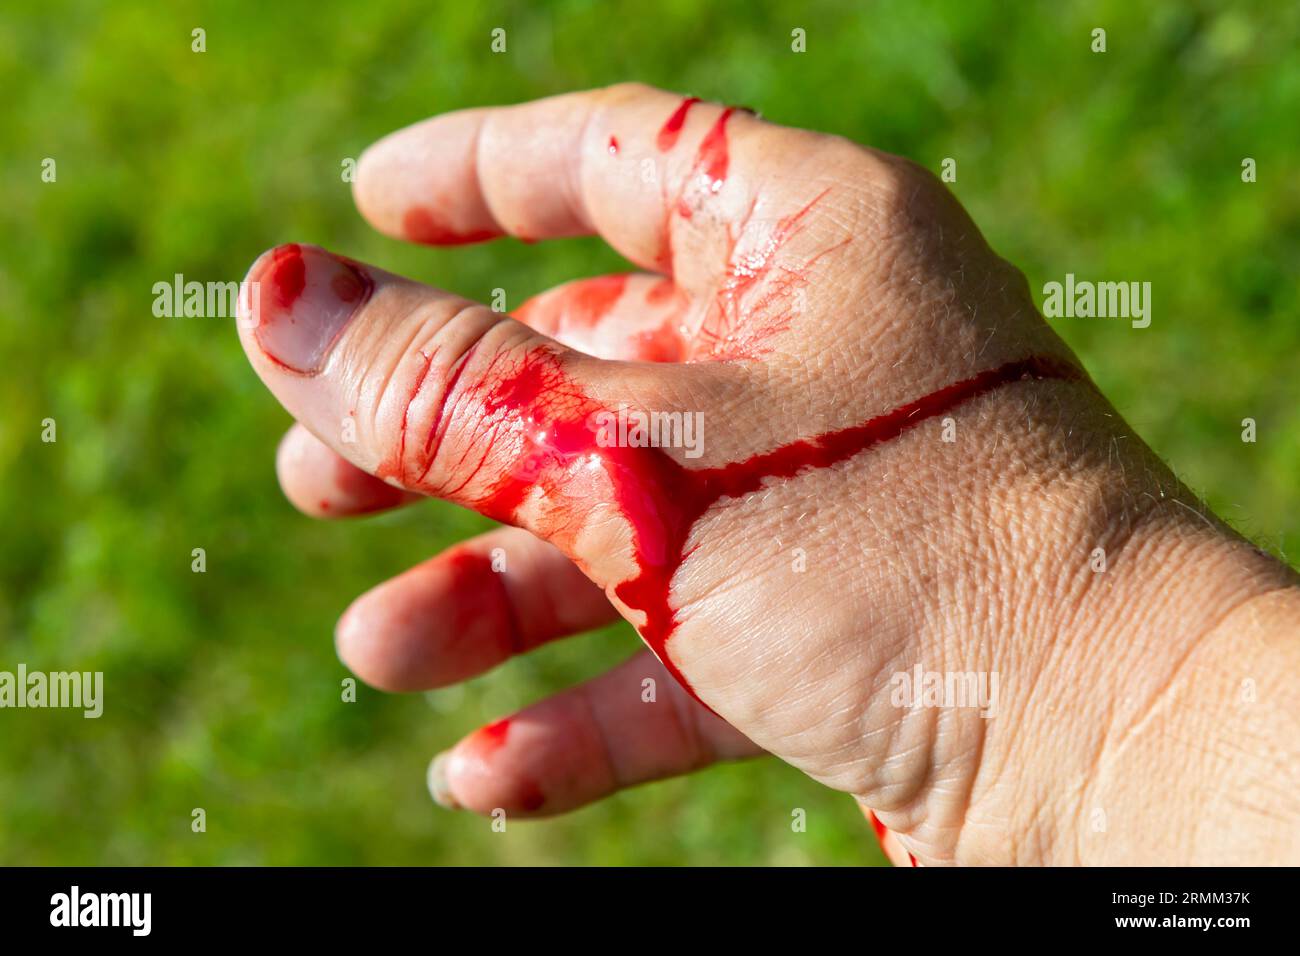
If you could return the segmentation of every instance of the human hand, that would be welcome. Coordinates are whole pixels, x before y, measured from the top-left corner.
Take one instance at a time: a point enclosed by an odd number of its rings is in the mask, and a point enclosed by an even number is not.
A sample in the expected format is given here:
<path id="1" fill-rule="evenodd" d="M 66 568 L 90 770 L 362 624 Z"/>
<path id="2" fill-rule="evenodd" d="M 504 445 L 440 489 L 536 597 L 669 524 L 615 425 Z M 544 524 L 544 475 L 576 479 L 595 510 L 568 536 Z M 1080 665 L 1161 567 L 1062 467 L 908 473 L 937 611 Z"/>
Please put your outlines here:
<path id="1" fill-rule="evenodd" d="M 1292 843 L 1200 834 L 1195 824 L 1243 795 L 1210 787 L 1158 728 L 1186 721 L 1167 707 L 1210 670 L 1248 666 L 1267 676 L 1283 651 L 1261 638 L 1296 609 L 1291 575 L 1214 522 L 1110 409 L 1036 310 L 1022 275 L 991 252 L 955 199 L 919 167 L 831 136 L 778 127 L 753 116 L 634 85 L 508 107 L 451 113 L 387 137 L 362 157 L 355 186 L 358 208 L 383 233 L 431 244 L 598 233 L 645 273 L 580 280 L 539 295 L 510 316 L 310 246 L 280 246 L 253 265 L 239 333 L 255 370 L 298 422 L 281 447 L 278 471 L 287 494 L 304 512 L 337 517 L 440 496 L 512 525 L 456 547 L 361 597 L 339 622 L 338 651 L 357 675 L 386 690 L 420 690 L 462 681 L 535 646 L 626 616 L 652 648 L 606 675 L 478 731 L 435 763 L 434 788 L 442 800 L 480 812 L 560 813 L 623 787 L 766 750 L 873 809 L 890 831 L 891 856 L 913 853 L 923 862 L 1181 861 L 1296 852 Z M 922 674 L 975 675 L 997 690 L 992 706 L 899 706 L 893 690 L 919 666 Z M 669 413 L 704 429 L 666 448 L 609 446 L 608 413 Z M 1197 716 L 1198 739 L 1296 720 L 1296 692 L 1279 686 L 1268 707 L 1243 717 L 1223 702 Z M 1088 825 L 1099 806 L 1127 839 L 1089 842 Z M 1153 797 L 1132 782 L 1156 767 L 1165 790 Z"/>

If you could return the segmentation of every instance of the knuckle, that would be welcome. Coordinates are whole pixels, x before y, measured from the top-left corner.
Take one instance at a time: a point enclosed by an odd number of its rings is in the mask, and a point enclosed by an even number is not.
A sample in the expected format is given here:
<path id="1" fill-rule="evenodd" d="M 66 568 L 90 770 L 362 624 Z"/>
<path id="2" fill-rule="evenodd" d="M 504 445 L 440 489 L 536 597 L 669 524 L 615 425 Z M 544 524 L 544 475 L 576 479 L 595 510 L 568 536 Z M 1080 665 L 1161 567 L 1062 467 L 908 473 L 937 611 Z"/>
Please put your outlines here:
<path id="1" fill-rule="evenodd" d="M 475 404 L 465 397 L 481 383 L 493 356 L 511 348 L 513 340 L 528 334 L 526 328 L 504 315 L 477 304 L 458 302 L 452 308 L 442 307 L 414 320 L 415 330 L 398 353 L 383 366 L 376 393 L 374 430 L 384 454 L 375 473 L 414 489 L 434 494 L 444 491 L 455 467 L 443 463 L 469 451 L 465 440 L 454 434 Z"/>
<path id="2" fill-rule="evenodd" d="M 608 103 L 614 103 L 633 100 L 664 92 L 641 82 L 635 81 L 623 81 L 602 87 L 599 92 L 602 99 Z"/>
<path id="3" fill-rule="evenodd" d="M 876 190 L 884 208 L 897 217 L 905 219 L 914 218 L 919 210 L 934 205 L 937 200 L 947 192 L 938 179 L 931 171 L 906 158 L 876 154 Z"/>

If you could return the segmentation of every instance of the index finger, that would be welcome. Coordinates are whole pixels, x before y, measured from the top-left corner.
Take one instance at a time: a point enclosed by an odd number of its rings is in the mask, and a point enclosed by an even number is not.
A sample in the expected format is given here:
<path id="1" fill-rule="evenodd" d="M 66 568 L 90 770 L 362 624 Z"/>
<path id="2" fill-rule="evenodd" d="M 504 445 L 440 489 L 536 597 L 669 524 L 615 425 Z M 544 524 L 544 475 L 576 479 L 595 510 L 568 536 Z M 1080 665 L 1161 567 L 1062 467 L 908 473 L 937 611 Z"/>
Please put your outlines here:
<path id="1" fill-rule="evenodd" d="M 767 124 L 746 110 L 718 106 L 633 83 L 563 95 L 514 106 L 473 109 L 446 114 L 398 131 L 375 144 L 361 158 L 353 191 L 360 211 L 381 232 L 419 242 L 448 246 L 507 235 L 533 240 L 599 233 L 617 251 L 641 267 L 674 275 L 718 239 L 735 239 L 736 224 L 755 214 L 765 182 L 783 186 L 759 215 L 774 219 L 792 212 L 823 188 L 806 175 L 796 175 L 813 152 L 851 149 L 861 158 L 868 154 L 837 138 Z"/>

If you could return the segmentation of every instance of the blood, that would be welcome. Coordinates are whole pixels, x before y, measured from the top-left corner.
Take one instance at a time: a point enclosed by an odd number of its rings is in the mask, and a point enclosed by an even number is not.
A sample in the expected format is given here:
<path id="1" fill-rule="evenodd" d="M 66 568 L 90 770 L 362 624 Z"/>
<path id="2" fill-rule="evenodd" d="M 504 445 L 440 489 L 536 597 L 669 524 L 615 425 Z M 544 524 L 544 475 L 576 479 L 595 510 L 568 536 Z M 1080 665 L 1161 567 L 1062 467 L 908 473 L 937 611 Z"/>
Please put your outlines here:
<path id="1" fill-rule="evenodd" d="M 331 289 L 341 301 L 351 304 L 360 300 L 367 292 L 367 287 L 361 276 L 353 271 L 336 274 L 331 281 Z"/>
<path id="2" fill-rule="evenodd" d="M 407 437 L 410 425 L 411 410 L 433 368 L 433 360 L 437 352 L 436 347 L 432 355 L 421 351 L 417 352 L 422 367 L 410 389 L 404 405 L 397 446 L 390 455 L 375 468 L 374 475 L 379 478 L 393 478 L 409 486 L 406 449 Z M 436 432 L 436 427 L 430 429 L 430 437 Z"/>
<path id="3" fill-rule="evenodd" d="M 815 255 L 793 261 L 785 251 L 790 242 L 802 233 L 811 212 L 830 192 L 825 189 L 796 211 L 760 228 L 753 224 L 754 203 L 736 225 L 729 224 L 721 232 L 720 277 L 702 309 L 696 312 L 671 279 L 663 279 L 646 291 L 646 304 L 661 305 L 677 300 L 671 314 L 662 327 L 639 336 L 638 358 L 663 361 L 739 360 L 756 358 L 769 351 L 772 338 L 788 329 L 801 312 L 802 292 L 812 281 L 812 269 L 820 260 L 852 242 L 852 233 L 824 248 Z M 698 315 L 689 329 L 684 320 L 691 313 Z"/>
<path id="4" fill-rule="evenodd" d="M 366 502 L 364 511 L 384 510 L 399 504 L 403 496 L 402 490 L 387 483 L 356 467 L 341 457 L 336 457 L 335 463 L 334 483 L 343 497 L 355 507 L 358 502 Z"/>
<path id="5" fill-rule="evenodd" d="M 670 200 L 666 189 L 662 190 L 663 215 L 662 236 L 663 246 L 656 257 L 662 265 L 672 265 L 672 217 L 675 212 L 680 218 L 688 220 L 693 218 L 696 206 L 706 198 L 720 191 L 725 181 L 729 166 L 729 149 L 727 140 L 726 123 L 736 110 L 728 108 L 722 112 L 701 141 L 688 172 L 682 179 L 675 197 Z M 690 108 L 699 99 L 691 97 L 683 101 L 661 128 L 656 141 L 659 149 L 666 152 L 675 145 Z M 703 196 L 688 195 L 694 185 Z M 702 191 L 697 188 L 700 183 L 704 186 Z"/>
<path id="6" fill-rule="evenodd" d="M 818 255 L 796 267 L 778 261 L 778 254 L 800 230 L 808 214 L 830 191 L 825 189 L 797 211 L 778 220 L 764 235 L 751 228 L 757 199 L 752 199 L 746 214 L 735 229 L 728 223 L 723 234 L 723 272 L 712 301 L 692 335 L 691 359 L 751 359 L 762 353 L 767 340 L 787 328 L 795 313 L 796 291 L 809 282 L 809 269 L 819 259 L 852 241 L 851 235 L 821 251 Z M 741 107 L 723 110 L 700 142 L 690 168 L 673 199 L 663 192 L 662 246 L 658 255 L 659 263 L 671 267 L 673 255 L 673 215 L 688 222 L 725 185 L 730 169 L 728 122 L 736 112 L 748 112 Z M 742 240 L 748 244 L 741 252 Z"/>
<path id="7" fill-rule="evenodd" d="M 422 450 L 423 462 L 420 480 L 424 479 L 432 467 L 438 446 L 444 437 L 448 421 L 449 401 L 456 393 L 457 384 L 464 370 L 471 360 L 477 348 L 477 342 L 465 352 L 454 366 L 445 383 L 437 405 L 430 420 L 431 424 Z M 404 416 L 402 428 L 403 440 L 409 423 Z M 417 392 L 427 378 L 428 368 L 417 386 Z"/>
<path id="8" fill-rule="evenodd" d="M 576 479 L 595 470 L 604 473 L 619 511 L 631 526 L 637 573 L 614 587 L 614 595 L 629 609 L 641 611 L 640 635 L 683 687 L 695 693 L 667 650 L 678 623 L 670 598 L 671 581 L 684 560 L 689 532 L 711 507 L 725 498 L 738 499 L 760 490 L 767 481 L 791 479 L 802 471 L 833 466 L 999 386 L 1024 379 L 1078 379 L 1076 367 L 1056 359 L 1035 357 L 992 368 L 855 426 L 803 439 L 725 466 L 690 470 L 657 448 L 612 447 L 598 442 L 593 419 L 603 408 L 580 391 L 564 372 L 559 355 L 546 347 L 529 351 L 510 369 L 499 369 L 507 354 L 497 355 L 479 381 L 492 384 L 469 390 L 468 405 L 481 411 L 470 434 L 460 436 L 463 450 L 444 472 L 460 477 L 456 485 L 426 482 L 445 427 L 451 385 L 445 387 L 423 453 L 422 491 L 466 502 L 488 517 L 517 524 L 519 510 L 530 497 L 541 496 L 547 507 L 533 528 L 563 546 L 576 540 L 578 517 L 590 513 L 593 488 Z M 738 257 L 736 248 L 753 212 L 753 205 L 736 235 L 728 232 L 726 279 L 719 290 L 713 327 L 702 326 L 713 358 L 754 351 L 758 340 L 789 322 L 788 300 L 815 260 L 773 276 L 777 251 L 792 237 L 823 193 L 778 223 L 757 247 Z M 687 208 L 683 193 L 692 182 L 703 182 L 709 195 L 719 190 L 730 168 L 726 127 L 733 110 L 724 110 L 702 140 L 676 203 L 666 205 L 666 213 Z M 627 276 L 609 276 L 574 287 L 583 314 L 597 315 L 622 296 Z M 379 474 L 405 476 L 409 410 L 429 376 L 433 358 L 428 356 L 406 403 L 396 460 L 384 463 Z M 686 98 L 664 124 L 656 141 L 661 151 L 673 147 L 695 98 Z M 682 355 L 669 327 L 660 327 L 638 346 L 651 356 Z M 743 341 L 737 342 L 740 313 L 769 315 Z"/>
<path id="9" fill-rule="evenodd" d="M 670 363 L 681 362 L 686 358 L 686 343 L 683 338 L 678 321 L 674 317 L 670 317 L 655 329 L 641 332 L 636 335 L 633 342 L 634 354 L 637 359 L 648 362 Z"/>
<path id="10" fill-rule="evenodd" d="M 478 730 L 474 735 L 474 741 L 481 754 L 486 756 L 497 751 L 503 747 L 507 740 L 512 720 L 507 717 L 486 725 Z"/>
<path id="11" fill-rule="evenodd" d="M 889 832 L 885 826 L 878 818 L 873 811 L 867 809 L 867 814 L 881 847 L 883 852 L 885 848 L 885 839 Z M 917 858 L 909 851 L 907 854 L 911 867 L 918 867 Z"/>
<path id="12" fill-rule="evenodd" d="M 563 308 L 563 318 L 565 326 L 590 329 L 611 310 L 624 293 L 629 279 L 627 273 L 602 276 L 577 282 L 562 293 L 558 304 Z"/>
<path id="13" fill-rule="evenodd" d="M 559 494 L 558 473 L 577 466 L 579 458 L 590 455 L 598 462 L 602 453 L 619 452 L 618 448 L 599 448 L 591 421 L 599 406 L 581 394 L 562 372 L 555 354 L 542 348 L 528 353 L 517 370 L 500 378 L 482 403 L 486 421 L 512 425 L 513 462 L 487 493 L 475 499 L 475 507 L 486 516 L 511 524 L 519 507 L 536 487 Z M 490 444 L 483 458 L 492 451 Z M 464 488 L 469 478 L 457 487 Z"/>
<path id="14" fill-rule="evenodd" d="M 666 152 L 670 150 L 675 146 L 684 125 L 688 113 L 692 106 L 701 101 L 696 97 L 688 97 L 683 99 L 677 108 L 669 117 L 658 132 L 656 139 L 656 145 L 659 151 Z"/>
<path id="15" fill-rule="evenodd" d="M 676 285 L 671 279 L 664 278 L 657 282 L 648 289 L 645 295 L 645 302 L 650 305 L 661 305 L 673 299 L 678 292 Z"/>
<path id="16" fill-rule="evenodd" d="M 274 249 L 265 279 L 271 284 L 270 313 L 263 307 L 258 317 L 259 326 L 272 323 L 283 317 L 289 317 L 293 305 L 305 289 L 306 279 L 306 269 L 300 244 L 286 244 Z"/>
<path id="17" fill-rule="evenodd" d="M 463 231 L 452 228 L 427 207 L 413 206 L 403 215 L 402 228 L 404 235 L 412 241 L 429 245 L 450 246 L 470 244 L 496 238 L 500 232 L 489 229 L 479 229 Z"/>
<path id="18" fill-rule="evenodd" d="M 851 235 L 797 268 L 777 264 L 777 253 L 801 228 L 806 215 L 828 194 L 826 189 L 798 211 L 782 219 L 752 248 L 738 255 L 738 244 L 754 235 L 749 228 L 757 201 L 753 201 L 738 228 L 726 227 L 723 276 L 712 303 L 691 338 L 695 339 L 692 358 L 732 359 L 757 357 L 765 340 L 788 327 L 792 312 L 790 306 L 799 283 L 807 284 L 808 270 L 817 260 L 851 241 Z M 691 221 L 707 200 L 721 191 L 730 172 L 729 121 L 736 112 L 754 113 L 743 106 L 724 108 L 702 139 L 674 197 L 662 191 L 663 219 L 658 263 L 671 269 L 673 256 L 673 215 Z M 658 142 L 661 151 L 674 145 L 687 113 L 697 98 L 685 99 L 660 130 Z M 750 318 L 746 323 L 738 321 L 742 311 Z M 743 311 L 741 306 L 744 299 L 751 300 Z"/>
<path id="19" fill-rule="evenodd" d="M 674 205 L 676 213 L 683 219 L 689 220 L 693 217 L 696 205 L 702 203 L 703 199 L 719 192 L 725 183 L 729 166 L 729 151 L 726 129 L 727 122 L 734 113 L 734 109 L 728 108 L 723 111 L 701 141 L 689 172 L 683 180 Z"/>
<path id="20" fill-rule="evenodd" d="M 500 651 L 504 659 L 527 651 L 514 612 L 514 604 L 506 588 L 503 572 L 495 571 L 491 558 L 486 554 L 466 548 L 456 548 L 438 560 L 449 574 L 450 590 L 455 595 L 451 626 L 453 633 L 478 635 L 489 633 L 500 638 Z"/>
<path id="21" fill-rule="evenodd" d="M 570 547 L 578 532 L 573 526 L 591 511 L 593 493 L 588 479 L 593 470 L 604 474 L 619 512 L 630 524 L 637 573 L 613 587 L 621 604 L 644 615 L 638 629 L 643 639 L 683 687 L 694 694 L 690 684 L 671 657 L 668 646 L 679 622 L 670 601 L 671 581 L 684 560 L 689 532 L 711 507 L 724 499 L 739 499 L 762 489 L 766 482 L 787 480 L 805 471 L 833 466 L 1000 386 L 1028 379 L 1078 379 L 1081 374 L 1075 366 L 1054 358 L 1032 357 L 989 369 L 854 426 L 802 439 L 724 466 L 691 470 L 656 448 L 611 447 L 598 441 L 593 419 L 603 407 L 582 393 L 566 375 L 555 352 L 541 347 L 526 354 L 514 370 L 489 370 L 484 381 L 492 383 L 479 399 L 481 434 L 465 436 L 467 449 L 453 472 L 464 476 L 455 487 L 429 487 L 430 493 L 465 501 L 490 518 L 513 524 L 524 501 L 539 493 L 549 507 L 533 523 L 534 530 Z M 466 465 L 465 457 L 477 452 L 478 462 Z M 477 480 L 483 490 L 467 490 Z"/>
<path id="22" fill-rule="evenodd" d="M 612 155 L 617 155 L 619 151 L 619 144 L 617 138 L 614 136 L 610 136 L 608 143 L 608 152 Z"/>
<path id="23" fill-rule="evenodd" d="M 545 803 L 545 798 L 541 791 L 533 782 L 522 782 L 518 785 L 519 793 L 519 804 L 525 812 L 534 812 L 540 809 Z"/>
<path id="24" fill-rule="evenodd" d="M 883 849 L 884 841 L 889 831 L 876 815 L 873 811 L 868 810 L 868 815 L 874 831 Z"/>
<path id="25" fill-rule="evenodd" d="M 302 368 L 283 359 L 276 344 L 275 327 L 281 323 L 295 324 L 294 307 L 307 288 L 307 264 L 302 246 L 298 244 L 284 244 L 271 251 L 269 263 L 261 269 L 258 283 L 269 287 L 269 295 L 260 297 L 253 334 L 266 357 L 282 370 L 299 375 L 315 375 L 316 368 Z M 357 307 L 369 298 L 375 288 L 373 279 L 364 267 L 347 257 L 333 256 L 345 268 L 330 279 L 330 289 L 342 301 Z"/>
<path id="26" fill-rule="evenodd" d="M 506 744 L 512 724 L 512 718 L 504 718 L 480 728 L 473 734 L 468 743 L 474 748 L 480 759 L 487 760 L 498 752 Z M 526 812 L 535 812 L 545 804 L 545 796 L 535 782 L 527 779 L 521 779 L 516 782 L 516 804 Z"/>
<path id="27" fill-rule="evenodd" d="M 613 274 L 574 282 L 554 292 L 528 299 L 512 312 L 515 317 L 545 334 L 556 335 L 572 329 L 590 330 L 611 311 L 623 294 L 631 277 L 629 274 Z"/>
<path id="28" fill-rule="evenodd" d="M 830 191 L 825 189 L 797 211 L 780 219 L 765 233 L 758 233 L 751 226 L 754 209 L 753 203 L 737 227 L 727 226 L 723 251 L 722 278 L 693 338 L 695 342 L 695 359 L 753 359 L 767 351 L 771 338 L 787 329 L 799 311 L 800 291 L 811 282 L 811 268 L 822 258 L 852 241 L 851 235 L 795 266 L 779 255 L 786 245 L 802 231 L 805 219 Z"/>
<path id="29" fill-rule="evenodd" d="M 677 328 L 676 333 L 683 341 L 674 361 L 744 359 L 757 357 L 765 350 L 767 341 L 788 327 L 797 310 L 797 290 L 808 284 L 810 267 L 820 259 L 852 241 L 851 234 L 795 267 L 781 260 L 779 253 L 802 228 L 808 214 L 830 191 L 824 190 L 795 212 L 778 220 L 765 234 L 751 228 L 756 203 L 754 199 L 737 227 L 727 226 L 723 236 L 722 279 L 694 331 Z M 741 107 L 724 108 L 700 142 L 690 167 L 674 197 L 663 189 L 662 245 L 656 257 L 661 265 L 671 269 L 673 256 L 673 216 L 691 221 L 707 200 L 722 190 L 731 168 L 727 123 L 736 112 L 753 112 Z M 673 143 L 691 105 L 699 100 L 691 98 L 682 103 L 661 129 L 659 139 L 662 150 L 666 132 L 671 132 Z M 655 287 L 653 294 L 669 295 Z M 660 351 L 651 347 L 646 355 Z M 656 342 L 668 341 L 663 335 Z"/>
<path id="30" fill-rule="evenodd" d="M 706 178 L 710 192 L 717 193 L 725 181 L 729 165 L 729 151 L 725 125 L 736 110 L 727 107 L 720 115 L 702 141 L 697 155 L 696 164 Z"/>

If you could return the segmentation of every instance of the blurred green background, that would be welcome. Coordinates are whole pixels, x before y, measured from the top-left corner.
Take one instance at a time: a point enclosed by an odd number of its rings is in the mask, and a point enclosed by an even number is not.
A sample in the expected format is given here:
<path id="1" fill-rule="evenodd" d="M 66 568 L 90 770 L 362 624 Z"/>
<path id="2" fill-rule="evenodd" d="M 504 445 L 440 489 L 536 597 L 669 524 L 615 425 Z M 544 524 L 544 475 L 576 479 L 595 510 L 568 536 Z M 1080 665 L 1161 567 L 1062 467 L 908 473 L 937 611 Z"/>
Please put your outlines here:
<path id="1" fill-rule="evenodd" d="M 600 671 L 634 651 L 628 628 L 553 645 L 460 688 L 402 698 L 361 688 L 357 703 L 343 704 L 331 633 L 336 617 L 356 594 L 488 523 L 439 503 L 339 526 L 299 517 L 278 493 L 272 452 L 289 420 L 247 367 L 229 319 L 154 318 L 151 286 L 179 272 L 198 281 L 238 279 L 260 250 L 287 240 L 312 241 L 479 299 L 504 286 L 511 303 L 561 280 L 619 268 L 619 259 L 593 239 L 529 247 L 513 241 L 445 252 L 405 246 L 370 232 L 353 210 L 340 165 L 384 133 L 443 110 L 526 99 L 630 79 L 755 107 L 776 122 L 834 131 L 938 168 L 944 156 L 958 159 L 957 191 L 998 251 L 1026 270 L 1033 288 L 1064 276 L 1152 281 L 1155 318 L 1144 332 L 1110 320 L 1055 322 L 1123 413 L 1213 507 L 1271 551 L 1300 553 L 1297 264 L 1300 260 L 1300 42 L 1300 7 L 1293 3 L 856 3 L 417 3 L 8 3 L 0 14 L 0 84 L 4 107 L 0 228 L 0 669 L 104 670 L 106 712 L 97 722 L 68 711 L 0 711 L 0 862 L 8 864 L 865 863 L 883 860 L 853 803 L 772 760 L 736 765 L 632 791 L 566 818 L 493 832 L 483 819 L 437 810 L 423 787 L 427 760 L 474 726 Z M 509 53 L 489 53 L 492 28 L 507 29 Z M 1239 440 L 1245 416 L 1258 420 L 1258 443 Z M 1242 158 L 1257 160 L 1258 183 L 1240 181 Z M 191 549 L 206 548 L 207 573 L 191 573 Z M 207 833 L 190 832 L 193 807 L 207 810 Z M 1090 52 L 1093 28 L 1107 29 L 1107 53 Z M 58 443 L 41 443 L 41 421 L 56 419 Z M 791 832 L 793 807 L 807 810 L 807 833 Z M 207 52 L 190 52 L 193 28 L 207 30 Z M 57 183 L 40 180 L 43 158 L 57 160 Z M 791 52 L 792 29 L 806 30 L 807 52 Z"/>

